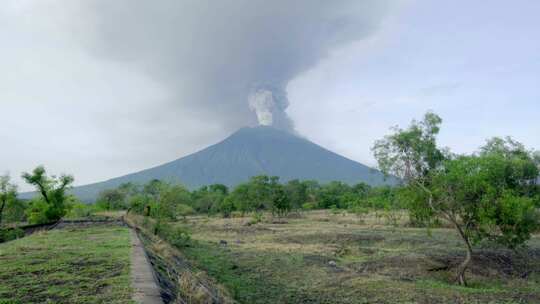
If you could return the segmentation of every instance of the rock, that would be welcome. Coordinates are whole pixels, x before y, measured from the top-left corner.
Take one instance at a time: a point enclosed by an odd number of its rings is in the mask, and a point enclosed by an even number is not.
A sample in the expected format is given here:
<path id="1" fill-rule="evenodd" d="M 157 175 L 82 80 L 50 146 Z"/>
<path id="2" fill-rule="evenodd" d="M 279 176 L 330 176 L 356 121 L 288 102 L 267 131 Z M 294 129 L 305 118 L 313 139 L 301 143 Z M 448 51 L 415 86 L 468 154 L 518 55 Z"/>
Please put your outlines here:
<path id="1" fill-rule="evenodd" d="M 337 267 L 337 263 L 334 261 L 332 260 L 328 262 L 328 265 L 332 267 Z"/>

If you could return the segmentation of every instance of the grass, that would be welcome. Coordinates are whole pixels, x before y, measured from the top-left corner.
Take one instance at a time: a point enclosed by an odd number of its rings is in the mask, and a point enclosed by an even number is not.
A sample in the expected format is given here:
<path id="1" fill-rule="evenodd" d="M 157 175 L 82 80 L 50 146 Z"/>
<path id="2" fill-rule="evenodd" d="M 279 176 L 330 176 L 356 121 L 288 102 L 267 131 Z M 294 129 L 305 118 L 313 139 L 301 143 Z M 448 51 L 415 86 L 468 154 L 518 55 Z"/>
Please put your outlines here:
<path id="1" fill-rule="evenodd" d="M 371 214 L 360 219 L 352 214 L 334 214 L 330 212 L 313 211 L 296 218 L 288 218 L 283 221 L 276 221 L 269 216 L 259 224 L 249 225 L 251 217 L 224 219 L 195 216 L 177 224 L 189 227 L 195 241 L 193 246 L 181 250 L 185 256 L 226 287 L 239 303 L 452 303 L 540 303 L 540 237 L 535 237 L 529 242 L 530 248 L 518 254 L 499 249 L 478 248 L 473 265 L 467 275 L 470 283 L 468 287 L 457 286 L 452 280 L 454 273 L 450 270 L 432 270 L 457 264 L 464 255 L 463 246 L 453 229 L 432 229 L 428 235 L 425 229 L 405 227 L 406 220 L 402 219 L 396 225 L 387 225 L 383 217 Z"/>
<path id="2" fill-rule="evenodd" d="M 63 229 L 37 233 L 25 238 L 6 243 L 0 245 L 0 303 L 131 303 L 130 266 L 131 247 L 129 230 L 123 227 L 109 226 L 97 226 L 83 229 Z"/>

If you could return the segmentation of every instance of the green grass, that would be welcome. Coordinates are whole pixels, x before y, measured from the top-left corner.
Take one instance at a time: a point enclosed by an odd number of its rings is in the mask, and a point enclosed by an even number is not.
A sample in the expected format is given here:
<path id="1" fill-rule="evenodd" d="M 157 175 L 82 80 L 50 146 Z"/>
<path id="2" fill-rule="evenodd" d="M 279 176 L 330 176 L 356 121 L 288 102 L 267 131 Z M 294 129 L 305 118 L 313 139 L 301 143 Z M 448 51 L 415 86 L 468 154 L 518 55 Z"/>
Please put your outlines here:
<path id="1" fill-rule="evenodd" d="M 247 225 L 251 217 L 229 219 L 198 217 L 190 217 L 187 222 L 177 223 L 189 228 L 195 241 L 193 245 L 182 250 L 183 254 L 229 290 L 238 302 L 254 304 L 273 303 L 333 303 L 337 304 L 368 303 L 489 303 L 493 304 L 512 303 L 540 303 L 540 238 L 534 237 L 529 243 L 527 265 L 519 256 L 509 255 L 511 260 L 503 259 L 505 268 L 511 262 L 515 267 L 515 273 L 508 273 L 498 263 L 500 256 L 492 257 L 488 254 L 500 254 L 498 250 L 487 252 L 484 258 L 477 262 L 467 274 L 470 285 L 462 288 L 453 282 L 453 271 L 429 271 L 444 265 L 444 260 L 449 259 L 459 262 L 464 253 L 462 244 L 452 229 L 432 229 L 429 236 L 425 229 L 405 227 L 405 220 L 397 227 L 389 226 L 381 219 L 375 216 L 367 216 L 361 220 L 353 215 L 337 215 L 327 212 L 314 211 L 306 213 L 301 217 L 286 219 L 286 223 L 272 223 L 270 216 L 266 214 L 266 220 L 256 225 Z M 530 272 L 526 278 L 520 277 L 524 270 Z M 219 245 L 221 240 L 227 241 L 227 245 Z"/>
<path id="2" fill-rule="evenodd" d="M 82 229 L 64 229 L 38 233 L 12 242 L 0 244 L 0 303 L 131 303 L 130 272 L 130 262 L 131 250 L 129 229 L 121 227 L 96 226 Z"/>

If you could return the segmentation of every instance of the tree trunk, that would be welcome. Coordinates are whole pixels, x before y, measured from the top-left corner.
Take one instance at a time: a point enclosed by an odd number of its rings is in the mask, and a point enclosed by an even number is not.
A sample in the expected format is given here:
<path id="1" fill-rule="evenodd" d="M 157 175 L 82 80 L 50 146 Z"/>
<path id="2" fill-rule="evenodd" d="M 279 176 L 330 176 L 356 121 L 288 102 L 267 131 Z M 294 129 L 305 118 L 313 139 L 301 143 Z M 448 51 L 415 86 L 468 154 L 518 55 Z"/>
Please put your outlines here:
<path id="1" fill-rule="evenodd" d="M 0 225 L 1 227 L 2 221 L 3 211 L 6 204 L 6 201 L 4 200 L 3 199 L 2 204 L 0 208 Z"/>
<path id="2" fill-rule="evenodd" d="M 465 286 L 467 285 L 465 278 L 465 273 L 470 262 L 471 262 L 472 258 L 472 247 L 468 238 L 463 231 L 457 222 L 457 221 L 452 220 L 454 221 L 452 221 L 459 233 L 459 234 L 466 245 L 466 249 L 467 249 L 465 260 L 460 264 L 457 270 L 457 275 L 456 280 L 460 285 Z"/>

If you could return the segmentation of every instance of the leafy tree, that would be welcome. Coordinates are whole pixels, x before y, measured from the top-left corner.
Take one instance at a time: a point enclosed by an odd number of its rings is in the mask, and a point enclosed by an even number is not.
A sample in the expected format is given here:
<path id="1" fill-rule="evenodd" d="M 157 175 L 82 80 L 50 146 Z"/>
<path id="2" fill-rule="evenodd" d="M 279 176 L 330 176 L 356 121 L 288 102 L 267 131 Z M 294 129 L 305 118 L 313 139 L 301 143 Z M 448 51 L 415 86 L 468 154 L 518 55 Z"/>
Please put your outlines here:
<path id="1" fill-rule="evenodd" d="M 149 205 L 150 207 L 151 201 L 150 197 L 142 194 L 138 194 L 131 197 L 130 196 L 129 203 L 129 207 L 127 212 L 133 211 L 134 212 L 138 214 L 149 215 L 150 211 L 151 210 L 148 210 Z"/>
<path id="2" fill-rule="evenodd" d="M 252 201 L 250 194 L 250 183 L 243 183 L 236 186 L 231 193 L 227 198 L 228 199 L 225 205 L 227 205 L 227 209 L 236 209 L 244 214 L 244 213 L 254 210 L 253 206 Z M 232 208 L 228 208 L 231 202 L 233 204 Z"/>
<path id="3" fill-rule="evenodd" d="M 290 181 L 284 185 L 284 190 L 288 198 L 292 209 L 300 209 L 304 203 L 308 202 L 308 188 L 306 184 L 299 181 L 299 180 L 295 179 Z"/>
<path id="4" fill-rule="evenodd" d="M 17 222 L 21 222 L 26 221 L 26 211 L 28 206 L 26 201 L 21 200 L 19 199 L 15 199 L 6 205 L 6 207 L 3 213 L 3 222 L 6 223 Z"/>
<path id="5" fill-rule="evenodd" d="M 226 185 L 220 184 L 213 184 L 208 186 L 208 191 L 211 193 L 218 193 L 224 195 L 228 195 L 229 191 L 228 187 Z"/>
<path id="6" fill-rule="evenodd" d="M 0 176 L 0 227 L 2 224 L 3 217 L 5 209 L 16 203 L 17 199 L 17 189 L 16 185 L 10 183 L 10 179 L 9 175 Z"/>
<path id="7" fill-rule="evenodd" d="M 191 215 L 195 213 L 193 208 L 191 206 L 184 204 L 180 204 L 176 205 L 176 211 L 175 213 L 180 216 L 185 220 L 187 216 Z"/>
<path id="8" fill-rule="evenodd" d="M 251 178 L 249 184 L 249 197 L 252 201 L 254 211 L 255 210 L 268 210 L 272 209 L 273 201 L 273 193 L 275 189 L 279 184 L 279 177 L 275 176 L 270 177 L 265 175 L 259 175 Z"/>
<path id="9" fill-rule="evenodd" d="M 143 194 L 147 195 L 154 201 L 159 201 L 160 195 L 163 189 L 166 185 L 163 181 L 156 179 L 154 179 L 149 182 L 143 186 Z"/>
<path id="10" fill-rule="evenodd" d="M 29 222 L 35 224 L 41 224 L 50 222 L 50 220 L 47 216 L 47 210 L 49 209 L 49 205 L 40 197 L 37 197 L 30 200 L 28 209 L 26 211 L 26 215 Z"/>
<path id="11" fill-rule="evenodd" d="M 226 197 L 225 197 L 223 201 L 220 204 L 219 208 L 219 212 L 221 212 L 224 218 L 226 218 L 230 217 L 231 213 L 235 210 L 235 206 L 234 201 L 231 195 L 230 195 Z"/>
<path id="12" fill-rule="evenodd" d="M 281 217 L 287 215 L 290 211 L 292 206 L 291 205 L 290 199 L 287 193 L 282 185 L 278 184 L 272 187 L 271 198 L 272 196 L 272 212 L 277 215 Z"/>
<path id="13" fill-rule="evenodd" d="M 228 195 L 228 190 L 227 186 L 220 184 L 213 184 L 215 185 L 204 186 L 195 191 L 193 191 L 192 195 L 194 202 L 194 206 L 197 212 L 208 213 L 214 213 L 219 212 L 219 207 L 224 198 Z"/>
<path id="14" fill-rule="evenodd" d="M 457 279 L 460 284 L 465 285 L 465 273 L 471 260 L 473 244 L 487 238 L 492 239 L 513 248 L 523 243 L 537 225 L 537 215 L 531 200 L 527 195 L 531 186 L 538 176 L 538 168 L 535 164 L 531 155 L 519 143 L 509 140 L 490 140 L 486 146 L 482 147 L 479 155 L 455 157 L 437 147 L 436 139 L 442 119 L 432 113 L 427 113 L 422 122 L 414 121 L 408 129 L 395 128 L 394 133 L 375 143 L 374 153 L 383 172 L 400 177 L 406 184 L 412 204 L 408 205 L 417 220 L 429 221 L 439 216 L 452 223 L 464 243 L 467 250 L 466 258 L 457 269 Z"/>
<path id="15" fill-rule="evenodd" d="M 193 211 L 192 206 L 192 200 L 190 192 L 182 185 L 174 185 L 174 186 L 163 184 L 160 187 L 159 200 L 155 209 L 154 217 L 157 217 L 175 219 L 177 215 L 181 215 L 185 217 L 186 214 L 178 214 L 179 210 L 186 210 L 177 207 L 181 205 L 188 207 Z"/>
<path id="16" fill-rule="evenodd" d="M 337 208 L 345 208 L 347 199 L 350 199 L 350 194 L 352 194 L 351 187 L 345 183 L 337 181 L 334 181 L 322 186 L 318 193 L 318 203 L 320 208 L 329 208 L 334 205 Z"/>
<path id="17" fill-rule="evenodd" d="M 99 193 L 97 201 L 97 205 L 102 208 L 106 210 L 113 210 L 122 209 L 126 208 L 126 195 L 119 187 L 115 189 L 107 189 Z"/>
<path id="18" fill-rule="evenodd" d="M 39 166 L 34 169 L 32 173 L 23 173 L 22 178 L 28 183 L 36 187 L 37 190 L 46 206 L 43 211 L 46 219 L 49 221 L 55 221 L 60 219 L 66 214 L 68 205 L 66 204 L 68 196 L 66 194 L 66 190 L 70 187 L 74 180 L 73 176 L 69 175 L 62 175 L 58 177 L 53 176 L 49 177 L 46 174 L 45 168 L 43 166 Z"/>
<path id="19" fill-rule="evenodd" d="M 136 184 L 131 182 L 126 182 L 128 183 L 124 183 L 119 186 L 118 189 L 119 190 L 124 193 L 124 194 L 129 201 L 130 196 L 131 197 L 141 193 L 141 191 L 140 186 Z"/>
<path id="20" fill-rule="evenodd" d="M 519 246 L 529 239 L 531 232 L 538 227 L 538 216 L 533 201 L 530 197 L 523 195 L 525 189 L 520 189 L 527 183 L 538 176 L 538 172 L 529 172 L 523 169 L 524 164 L 513 158 L 508 158 L 501 154 L 491 154 L 479 156 L 462 156 L 445 162 L 445 169 L 433 173 L 432 184 L 429 188 L 430 194 L 426 208 L 430 208 L 437 214 L 453 224 L 466 246 L 467 252 L 466 258 L 458 268 L 458 279 L 461 284 L 465 284 L 464 275 L 473 254 L 472 245 L 477 242 L 487 238 L 512 248 Z"/>

